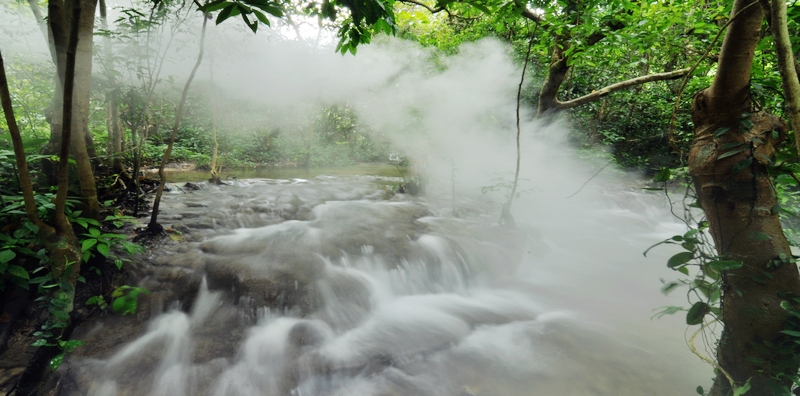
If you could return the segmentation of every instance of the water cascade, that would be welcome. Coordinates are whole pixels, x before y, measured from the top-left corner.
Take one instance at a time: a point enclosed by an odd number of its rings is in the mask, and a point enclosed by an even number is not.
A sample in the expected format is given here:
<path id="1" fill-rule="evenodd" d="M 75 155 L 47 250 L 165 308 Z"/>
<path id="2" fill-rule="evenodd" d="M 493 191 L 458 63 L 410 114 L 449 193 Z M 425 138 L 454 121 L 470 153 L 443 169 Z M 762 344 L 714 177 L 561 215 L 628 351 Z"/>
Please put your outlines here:
<path id="1" fill-rule="evenodd" d="M 578 212 L 586 216 L 569 224 L 554 222 L 511 229 L 498 226 L 485 197 L 463 196 L 456 201 L 466 215 L 456 218 L 436 200 L 388 194 L 385 178 L 319 177 L 307 181 L 250 180 L 226 187 L 208 186 L 192 195 L 172 194 L 165 202 L 175 226 L 184 229 L 190 240 L 137 265 L 144 284 L 153 291 L 150 325 L 132 332 L 132 340 L 103 351 L 75 352 L 57 373 L 60 395 L 120 396 L 125 395 L 495 395 L 679 395 L 698 382 L 698 366 L 680 343 L 680 330 L 675 321 L 651 322 L 649 310 L 663 304 L 658 297 L 657 277 L 641 280 L 641 273 L 658 273 L 638 258 L 645 243 L 677 226 L 665 220 L 659 222 L 619 206 L 636 202 L 646 207 L 659 199 L 630 192 L 619 192 Z M 76 335 L 93 344 L 131 323 L 100 318 Z"/>
<path id="2" fill-rule="evenodd" d="M 263 101 L 265 106 L 347 98 L 366 124 L 389 135 L 412 155 L 429 183 L 424 198 L 390 193 L 401 178 L 309 175 L 306 179 L 258 179 L 238 181 L 229 186 L 203 185 L 191 194 L 177 190 L 165 198 L 160 219 L 182 241 L 141 258 L 127 268 L 133 279 L 152 292 L 134 317 L 103 316 L 83 324 L 73 335 L 93 346 L 71 353 L 49 383 L 54 394 L 105 396 L 152 395 L 188 396 L 309 395 L 434 395 L 438 396 L 499 395 L 684 395 L 707 383 L 712 371 L 688 351 L 682 335 L 686 328 L 680 315 L 651 321 L 655 307 L 682 304 L 679 294 L 663 297 L 659 278 L 674 279 L 665 262 L 674 251 L 659 248 L 644 259 L 642 253 L 648 246 L 685 230 L 671 214 L 662 193 L 643 193 L 635 180 L 609 169 L 569 199 L 603 163 L 578 159 L 566 144 L 568 132 L 557 123 L 546 128 L 526 121 L 523 126 L 522 195 L 514 201 L 515 230 L 497 225 L 500 197 L 479 192 L 513 169 L 513 99 L 519 75 L 503 44 L 487 41 L 463 46 L 459 55 L 444 60 L 446 71 L 432 73 L 424 50 L 396 42 L 360 50 L 357 58 L 299 50 L 282 42 L 248 59 L 262 62 L 255 74 L 242 69 L 247 62 L 220 65 L 222 79 L 246 96 L 250 86 L 271 87 L 282 96 L 252 92 L 248 100 Z M 338 77 L 311 79 L 321 72 Z"/>

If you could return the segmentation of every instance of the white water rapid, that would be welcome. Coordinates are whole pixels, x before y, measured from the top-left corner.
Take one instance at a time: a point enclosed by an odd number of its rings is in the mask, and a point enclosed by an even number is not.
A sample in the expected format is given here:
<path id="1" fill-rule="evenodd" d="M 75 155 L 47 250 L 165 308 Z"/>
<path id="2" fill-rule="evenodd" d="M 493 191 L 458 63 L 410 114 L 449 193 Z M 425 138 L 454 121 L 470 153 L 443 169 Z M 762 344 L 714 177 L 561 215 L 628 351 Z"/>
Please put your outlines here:
<path id="1" fill-rule="evenodd" d="M 660 278 L 675 279 L 675 273 L 665 267 L 670 248 L 655 249 L 646 260 L 641 253 L 651 245 L 685 230 L 670 214 L 663 195 L 642 192 L 634 182 L 610 167 L 571 197 L 606 161 L 581 160 L 566 142 L 569 132 L 558 123 L 545 128 L 523 121 L 521 195 L 512 208 L 518 227 L 512 230 L 497 225 L 501 196 L 480 194 L 480 186 L 499 185 L 498 174 L 508 180 L 515 163 L 514 99 L 520 75 L 505 46 L 491 40 L 463 46 L 459 55 L 441 60 L 440 69 L 430 67 L 427 50 L 395 41 L 360 49 L 357 57 L 344 57 L 279 41 L 227 61 L 217 59 L 220 83 L 248 100 L 285 110 L 297 103 L 347 103 L 373 131 L 384 133 L 410 154 L 428 182 L 428 194 L 421 198 L 388 194 L 385 184 L 399 181 L 365 177 L 310 177 L 306 180 L 249 180 L 222 187 L 208 185 L 188 195 L 179 191 L 165 198 L 160 219 L 190 239 L 130 268 L 153 293 L 149 328 L 138 330 L 133 322 L 101 317 L 75 333 L 88 344 L 105 346 L 93 352 L 77 350 L 63 364 L 60 395 L 122 396 L 135 395 L 193 396 L 378 395 L 462 396 L 571 395 L 686 395 L 709 382 L 713 372 L 686 347 L 683 315 L 650 320 L 657 307 L 682 304 L 679 291 L 667 298 L 660 293 Z M 276 124 L 303 113 L 303 107 L 285 111 Z"/>
<path id="2" fill-rule="evenodd" d="M 685 395 L 708 379 L 711 373 L 684 346 L 681 318 L 650 319 L 653 309 L 672 302 L 659 293 L 659 277 L 671 276 L 664 264 L 668 252 L 655 252 L 655 258 L 647 260 L 640 254 L 648 245 L 682 230 L 666 216 L 659 197 L 624 190 L 608 181 L 598 180 L 590 194 L 536 209 L 535 199 L 521 200 L 520 230 L 500 228 L 485 198 L 461 196 L 456 201 L 462 218 L 451 216 L 452 208 L 439 206 L 436 199 L 419 199 L 398 195 L 386 201 L 383 185 L 359 178 L 320 177 L 312 180 L 279 181 L 253 180 L 222 188 L 210 186 L 192 196 L 170 195 L 167 207 L 192 226 L 193 213 L 207 213 L 216 225 L 192 242 L 158 262 L 158 268 L 184 268 L 203 279 L 188 313 L 175 306 L 153 319 L 145 332 L 104 359 L 71 356 L 67 361 L 78 386 L 60 393 L 99 396 L 146 395 L 183 396 L 332 395 Z M 250 219 L 249 228 L 238 228 L 245 217 Z M 302 220 L 282 221 L 288 213 Z M 171 286 L 151 282 L 155 290 Z"/>

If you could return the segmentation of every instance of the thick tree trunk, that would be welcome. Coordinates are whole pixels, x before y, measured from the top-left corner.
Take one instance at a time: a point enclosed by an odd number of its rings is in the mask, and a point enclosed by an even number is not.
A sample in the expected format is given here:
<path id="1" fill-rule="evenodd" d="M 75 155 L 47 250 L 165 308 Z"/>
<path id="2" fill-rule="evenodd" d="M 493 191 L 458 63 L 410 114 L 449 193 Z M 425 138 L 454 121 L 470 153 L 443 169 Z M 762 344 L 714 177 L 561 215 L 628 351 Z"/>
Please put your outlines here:
<path id="1" fill-rule="evenodd" d="M 737 0 L 732 11 L 733 15 L 744 10 L 730 25 L 723 43 L 718 70 L 712 86 L 695 96 L 693 109 L 696 137 L 689 156 L 689 167 L 693 176 L 699 200 L 705 212 L 718 254 L 728 259 L 743 262 L 742 268 L 724 272 L 722 276 L 722 320 L 724 327 L 717 350 L 718 363 L 739 387 L 750 380 L 751 389 L 747 394 L 770 395 L 774 385 L 787 389 L 788 384 L 772 379 L 777 374 L 768 362 L 774 357 L 764 343 L 778 343 L 784 336 L 780 332 L 790 314 L 779 305 L 784 299 L 779 293 L 800 294 L 800 280 L 796 266 L 790 263 L 776 266 L 772 264 L 781 257 L 792 257 L 777 214 L 775 192 L 766 168 L 767 159 L 774 155 L 774 147 L 785 138 L 786 126 L 778 117 L 762 113 L 750 115 L 749 79 L 754 50 L 760 38 L 763 13 L 756 0 Z M 724 372 L 718 372 L 710 395 L 728 395 L 732 387 Z"/>
<path id="2" fill-rule="evenodd" d="M 568 48 L 567 39 L 563 37 L 556 37 L 550 64 L 548 70 L 548 72 L 539 95 L 539 100 L 536 119 L 546 119 L 554 115 L 559 111 L 557 95 L 566 77 L 569 70 L 568 59 L 564 54 Z"/>
<path id="3" fill-rule="evenodd" d="M 67 33 L 72 29 L 73 18 L 69 16 L 74 6 L 79 6 L 81 13 L 78 22 L 78 40 L 75 63 L 75 87 L 72 98 L 72 136 L 70 140 L 77 167 L 77 174 L 84 200 L 84 216 L 95 218 L 99 217 L 100 206 L 97 197 L 97 190 L 87 145 L 92 62 L 92 45 L 95 9 L 97 0 L 83 0 L 65 3 L 60 0 L 51 0 L 48 5 L 48 14 L 56 55 L 60 83 L 56 90 L 56 98 L 53 102 L 54 114 L 51 126 L 51 142 L 43 149 L 52 155 L 60 145 L 64 126 L 58 124 L 64 115 L 59 112 L 64 103 L 58 100 L 61 96 L 65 73 L 68 37 Z"/>

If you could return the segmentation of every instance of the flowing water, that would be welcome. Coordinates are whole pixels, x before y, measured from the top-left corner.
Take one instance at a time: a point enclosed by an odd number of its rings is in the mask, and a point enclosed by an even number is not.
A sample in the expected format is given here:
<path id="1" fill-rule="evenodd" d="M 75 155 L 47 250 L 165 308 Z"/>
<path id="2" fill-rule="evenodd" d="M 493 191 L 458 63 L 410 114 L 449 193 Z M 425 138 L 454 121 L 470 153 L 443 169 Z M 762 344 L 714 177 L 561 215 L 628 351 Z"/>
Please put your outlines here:
<path id="1" fill-rule="evenodd" d="M 648 246 L 686 230 L 670 213 L 663 194 L 642 192 L 635 181 L 610 169 L 592 179 L 603 163 L 578 158 L 567 143 L 567 128 L 522 122 L 522 195 L 514 201 L 515 230 L 497 225 L 500 203 L 516 159 L 514 111 L 519 72 L 505 45 L 492 40 L 461 46 L 458 55 L 440 60 L 440 67 L 431 67 L 428 50 L 398 41 L 366 48 L 354 59 L 278 41 L 267 50 L 263 42 L 245 57 L 232 56 L 220 67 L 226 88 L 266 107 L 346 101 L 373 131 L 389 135 L 427 180 L 428 193 L 420 198 L 392 194 L 386 189 L 403 181 L 390 175 L 267 176 L 273 179 L 236 180 L 230 186 L 205 186 L 199 191 L 177 190 L 165 196 L 160 219 L 181 243 L 152 253 L 127 269 L 152 295 L 137 314 L 142 320 L 109 316 L 84 325 L 75 335 L 92 345 L 68 356 L 57 377 L 61 395 L 212 395 L 441 395 L 685 395 L 710 382 L 712 370 L 691 354 L 684 341 L 686 328 L 681 314 L 652 321 L 653 310 L 664 305 L 686 305 L 679 295 L 661 296 L 661 279 L 675 279 L 665 262 L 676 251 L 663 247 L 642 258 Z M 309 121 L 307 108 L 279 113 Z"/>
<path id="2" fill-rule="evenodd" d="M 166 195 L 164 220 L 183 230 L 190 241 L 156 254 L 143 282 L 155 292 L 177 287 L 163 271 L 179 268 L 196 287 L 192 304 L 170 304 L 170 297 L 162 297 L 163 313 L 153 317 L 147 329 L 104 356 L 71 356 L 65 364 L 79 384 L 60 394 L 133 395 L 684 395 L 706 382 L 712 371 L 698 362 L 684 344 L 680 317 L 651 321 L 652 309 L 671 302 L 659 294 L 659 276 L 671 276 L 663 266 L 667 252 L 657 252 L 653 260 L 642 260 L 641 252 L 649 245 L 682 229 L 668 217 L 661 197 L 640 193 L 615 181 L 600 181 L 584 195 L 537 206 L 533 197 L 516 202 L 528 206 L 518 217 L 519 228 L 513 230 L 496 225 L 496 207 L 485 196 L 431 191 L 426 199 L 388 193 L 386 186 L 401 180 L 374 176 L 321 176 L 310 179 L 237 181 L 234 185 L 219 187 L 202 184 L 203 190 Z M 547 191 L 539 191 L 536 199 L 548 196 Z"/>

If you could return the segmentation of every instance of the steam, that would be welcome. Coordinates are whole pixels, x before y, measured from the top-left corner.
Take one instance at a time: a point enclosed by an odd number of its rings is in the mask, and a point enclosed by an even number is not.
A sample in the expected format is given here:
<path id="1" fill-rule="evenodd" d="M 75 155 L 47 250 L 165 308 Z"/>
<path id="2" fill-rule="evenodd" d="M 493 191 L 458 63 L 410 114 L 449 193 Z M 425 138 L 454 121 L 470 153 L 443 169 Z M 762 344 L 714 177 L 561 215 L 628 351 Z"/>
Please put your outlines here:
<path id="1" fill-rule="evenodd" d="M 240 122 L 302 128 L 319 105 L 345 103 L 357 112 L 360 122 L 391 138 L 394 144 L 426 170 L 432 201 L 441 200 L 455 183 L 456 205 L 481 202 L 485 211 L 472 216 L 497 219 L 501 198 L 480 195 L 480 187 L 495 184 L 497 176 L 509 178 L 515 166 L 515 96 L 521 67 L 511 61 L 511 47 L 491 38 L 463 45 L 457 55 L 434 62 L 433 50 L 400 39 L 382 38 L 370 46 L 360 47 L 357 57 L 336 55 L 330 45 L 313 46 L 307 41 L 289 40 L 276 33 L 253 35 L 231 21 L 213 30 L 209 45 L 215 71 L 215 82 L 229 101 L 245 101 L 259 110 L 252 114 L 236 115 Z M 663 394 L 685 394 L 712 374 L 686 348 L 681 336 L 685 326 L 679 316 L 650 321 L 654 307 L 682 304 L 679 298 L 659 295 L 660 279 L 675 277 L 664 265 L 671 252 L 664 248 L 643 259 L 641 253 L 650 245 L 682 231 L 681 225 L 670 217 L 664 198 L 643 193 L 636 188 L 635 177 L 609 167 L 578 194 L 567 199 L 605 163 L 580 159 L 567 142 L 568 130 L 561 122 L 545 127 L 532 120 L 532 109 L 523 109 L 521 190 L 529 190 L 514 204 L 514 216 L 530 235 L 537 235 L 538 245 L 529 252 L 513 280 L 502 280 L 534 293 L 538 301 L 573 313 L 581 325 L 615 341 L 569 338 L 552 327 L 542 330 L 542 339 L 550 343 L 541 347 L 561 351 L 559 366 L 564 376 L 579 376 L 598 383 L 603 394 L 602 379 L 625 379 L 607 361 L 626 362 L 618 367 L 647 367 L 664 383 L 675 383 L 675 389 L 665 389 Z M 518 352 L 535 348 L 509 348 L 519 341 L 520 323 L 503 329 L 504 340 L 477 330 L 458 346 L 451 360 L 481 345 L 497 344 L 496 355 L 486 359 L 519 363 L 519 367 L 536 364 Z M 190 59 L 198 45 L 186 36 L 178 54 L 174 53 L 164 72 L 182 82 L 188 72 Z M 643 353 L 631 357 L 613 346 L 620 344 Z M 207 61 L 199 73 L 200 80 L 209 75 Z M 560 388 L 553 393 L 572 394 Z M 2 36 L 3 51 L 9 40 Z M 12 18 L 2 13 L 2 21 Z M 35 25 L 30 33 L 35 41 Z"/>

